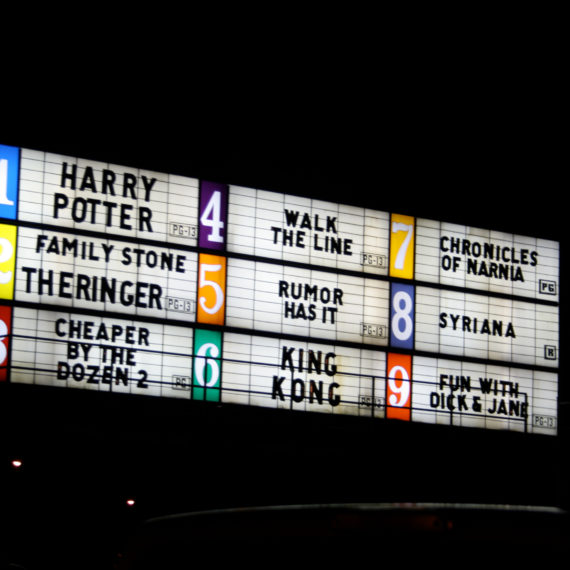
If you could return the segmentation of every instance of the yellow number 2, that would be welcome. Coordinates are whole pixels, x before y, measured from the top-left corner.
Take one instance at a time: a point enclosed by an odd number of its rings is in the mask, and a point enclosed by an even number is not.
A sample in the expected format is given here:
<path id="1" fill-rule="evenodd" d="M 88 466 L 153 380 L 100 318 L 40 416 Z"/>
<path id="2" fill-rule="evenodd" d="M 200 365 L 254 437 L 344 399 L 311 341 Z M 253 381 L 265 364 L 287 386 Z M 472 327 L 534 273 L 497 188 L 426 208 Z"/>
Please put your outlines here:
<path id="1" fill-rule="evenodd" d="M 5 299 L 13 299 L 14 291 L 14 276 L 15 264 L 16 242 L 16 226 L 0 224 L 0 298 Z"/>

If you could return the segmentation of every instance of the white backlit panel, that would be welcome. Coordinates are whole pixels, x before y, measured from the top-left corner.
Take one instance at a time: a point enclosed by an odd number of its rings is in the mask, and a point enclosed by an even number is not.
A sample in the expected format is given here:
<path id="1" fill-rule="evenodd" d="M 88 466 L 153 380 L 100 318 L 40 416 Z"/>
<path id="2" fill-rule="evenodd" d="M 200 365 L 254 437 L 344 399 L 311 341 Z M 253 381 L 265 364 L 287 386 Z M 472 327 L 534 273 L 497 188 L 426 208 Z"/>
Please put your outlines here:
<path id="1" fill-rule="evenodd" d="M 493 360 L 536 366 L 557 367 L 559 363 L 558 307 L 546 305 L 537 305 L 533 303 L 423 287 L 418 287 L 416 293 L 416 325 L 415 350 L 453 355 L 465 358 Z"/>
<path id="2" fill-rule="evenodd" d="M 15 299 L 21 301 L 58 305 L 76 309 L 92 309 L 129 314 L 188 320 L 195 320 L 196 278 L 196 254 L 192 252 L 145 246 L 109 239 L 101 239 L 32 228 L 20 227 L 18 231 L 18 248 Z"/>
<path id="3" fill-rule="evenodd" d="M 553 241 L 509 234 L 493 231 L 422 219 L 417 219 L 416 261 L 415 259 L 416 279 L 447 286 L 476 289 L 487 292 L 526 297 L 557 302 L 559 294 L 559 244 Z"/>
<path id="4" fill-rule="evenodd" d="M 192 356 L 193 329 L 105 317 L 91 316 L 74 313 L 48 311 L 15 307 L 13 316 L 11 378 L 12 382 L 121 393 L 179 398 L 189 398 Z"/>
<path id="5" fill-rule="evenodd" d="M 422 422 L 494 429 L 503 429 L 548 434 L 556 434 L 557 422 L 557 375 L 553 373 L 493 365 L 420 357 L 415 357 L 413 365 L 413 401 L 412 420 Z"/>
<path id="6" fill-rule="evenodd" d="M 230 186 L 228 217 L 229 228 L 227 248 L 229 252 L 253 255 L 277 260 L 295 262 L 336 269 L 359 271 L 386 276 L 388 269 L 389 226 L 389 214 L 366 209 L 289 195 L 235 186 Z"/>
<path id="7" fill-rule="evenodd" d="M 22 149 L 21 160 L 18 216 L 20 220 L 88 231 L 109 233 L 113 235 L 175 243 L 192 246 L 197 244 L 198 210 L 198 180 L 53 154 Z"/>
<path id="8" fill-rule="evenodd" d="M 296 196 L 0 145 L 0 381 L 327 413 L 556 435 L 559 362 L 559 244 L 553 241 L 458 225 Z"/>
<path id="9" fill-rule="evenodd" d="M 97 317 L 73 313 L 15 308 L 13 317 L 12 382 L 152 396 L 192 399 L 192 385 L 208 386 L 213 372 L 224 371 L 215 387 L 221 394 L 219 401 L 228 403 L 326 413 L 381 417 L 386 415 L 387 360 L 385 352 L 329 344 L 228 333 L 224 335 L 222 354 L 218 361 L 206 357 L 206 373 L 197 371 L 201 350 L 193 345 L 194 329 L 159 324 Z M 408 385 L 411 421 L 547 434 L 555 434 L 557 427 L 557 375 L 551 372 L 441 358 L 414 356 L 412 361 L 410 378 L 399 383 Z"/>
<path id="10" fill-rule="evenodd" d="M 385 353 L 339 346 L 233 334 L 227 333 L 224 338 L 223 387 L 223 401 L 264 407 L 367 416 L 382 416 L 385 390 L 383 377 L 377 377 L 385 368 Z"/>
<path id="11" fill-rule="evenodd" d="M 228 259 L 228 287 L 226 321 L 228 326 L 275 333 L 299 335 L 336 341 L 353 342 L 386 346 L 389 304 L 388 282 L 260 262 Z"/>

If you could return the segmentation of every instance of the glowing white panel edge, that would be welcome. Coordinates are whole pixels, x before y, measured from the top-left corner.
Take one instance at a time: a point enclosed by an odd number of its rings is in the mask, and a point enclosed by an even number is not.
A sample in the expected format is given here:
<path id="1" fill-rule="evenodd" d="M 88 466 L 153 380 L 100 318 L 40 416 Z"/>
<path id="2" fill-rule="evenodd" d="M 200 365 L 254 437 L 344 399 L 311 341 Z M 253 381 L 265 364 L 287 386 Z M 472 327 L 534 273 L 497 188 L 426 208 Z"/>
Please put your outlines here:
<path id="1" fill-rule="evenodd" d="M 77 313 L 47 311 L 16 307 L 14 311 L 12 382 L 150 396 L 192 399 L 191 386 L 196 384 L 196 358 L 191 349 L 194 332 L 192 328 L 90 316 Z M 386 393 L 386 353 L 379 351 L 306 341 L 227 333 L 223 342 L 221 390 L 221 401 L 226 403 L 368 417 L 385 417 Z M 554 434 L 557 428 L 557 375 L 549 372 L 439 358 L 418 357 L 413 358 L 413 375 L 411 379 L 411 419 L 418 422 Z"/>

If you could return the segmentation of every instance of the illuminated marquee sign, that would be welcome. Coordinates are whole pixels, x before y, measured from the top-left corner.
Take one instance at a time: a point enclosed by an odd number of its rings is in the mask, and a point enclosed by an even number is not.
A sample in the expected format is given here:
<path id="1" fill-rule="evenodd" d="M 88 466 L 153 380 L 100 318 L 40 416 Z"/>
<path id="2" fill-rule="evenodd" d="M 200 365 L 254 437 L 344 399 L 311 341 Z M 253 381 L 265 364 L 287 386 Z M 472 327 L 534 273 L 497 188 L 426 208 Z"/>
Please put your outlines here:
<path id="1" fill-rule="evenodd" d="M 557 242 L 502 233 L 254 189 L 227 185 L 0 145 L 0 381 L 352 415 L 556 435 L 559 352 L 559 254 Z"/>

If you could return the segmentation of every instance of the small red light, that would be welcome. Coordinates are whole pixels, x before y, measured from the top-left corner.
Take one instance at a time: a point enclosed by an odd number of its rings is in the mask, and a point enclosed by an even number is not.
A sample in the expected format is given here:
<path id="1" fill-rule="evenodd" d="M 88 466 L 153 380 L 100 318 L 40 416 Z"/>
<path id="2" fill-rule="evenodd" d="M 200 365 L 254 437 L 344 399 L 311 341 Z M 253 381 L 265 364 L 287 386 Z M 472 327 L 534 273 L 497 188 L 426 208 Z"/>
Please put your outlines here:
<path id="1" fill-rule="evenodd" d="M 14 468 L 19 468 L 23 465 L 22 461 L 18 459 L 13 459 L 11 463 Z"/>
<path id="2" fill-rule="evenodd" d="M 127 505 L 127 506 L 131 507 L 135 505 L 135 500 L 133 499 L 127 499 L 126 503 Z"/>

